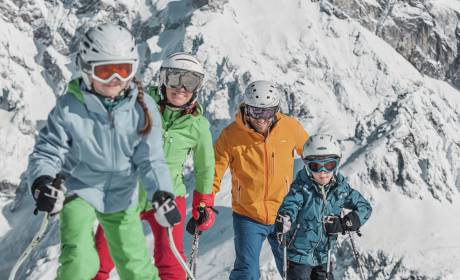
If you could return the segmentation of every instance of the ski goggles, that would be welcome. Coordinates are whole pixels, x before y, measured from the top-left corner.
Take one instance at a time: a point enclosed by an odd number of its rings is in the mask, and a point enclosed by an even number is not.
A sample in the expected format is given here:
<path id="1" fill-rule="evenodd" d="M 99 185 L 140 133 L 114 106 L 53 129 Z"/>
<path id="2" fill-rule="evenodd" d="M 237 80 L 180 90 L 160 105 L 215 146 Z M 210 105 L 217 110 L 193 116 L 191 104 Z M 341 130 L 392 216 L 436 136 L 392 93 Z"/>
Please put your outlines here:
<path id="1" fill-rule="evenodd" d="M 121 61 L 115 63 L 99 62 L 91 63 L 91 74 L 93 79 L 102 83 L 109 83 L 112 79 L 117 78 L 124 82 L 129 80 L 134 77 L 135 74 L 133 70 L 135 61 Z"/>
<path id="2" fill-rule="evenodd" d="M 194 92 L 201 86 L 203 79 L 203 75 L 198 73 L 189 71 L 171 68 L 162 69 L 160 73 L 160 78 L 162 82 L 166 87 L 176 89 L 185 88 L 186 91 L 190 92 Z"/>
<path id="3" fill-rule="evenodd" d="M 325 158 L 327 159 L 308 160 L 304 160 L 305 163 L 309 171 L 314 172 L 312 173 L 328 172 L 332 172 L 336 170 L 338 166 L 339 162 L 339 158 Z"/>
<path id="4" fill-rule="evenodd" d="M 252 106 L 246 105 L 246 111 L 245 109 L 247 116 L 248 116 L 255 119 L 269 119 L 273 118 L 278 110 L 278 106 L 265 108 L 254 107 Z"/>

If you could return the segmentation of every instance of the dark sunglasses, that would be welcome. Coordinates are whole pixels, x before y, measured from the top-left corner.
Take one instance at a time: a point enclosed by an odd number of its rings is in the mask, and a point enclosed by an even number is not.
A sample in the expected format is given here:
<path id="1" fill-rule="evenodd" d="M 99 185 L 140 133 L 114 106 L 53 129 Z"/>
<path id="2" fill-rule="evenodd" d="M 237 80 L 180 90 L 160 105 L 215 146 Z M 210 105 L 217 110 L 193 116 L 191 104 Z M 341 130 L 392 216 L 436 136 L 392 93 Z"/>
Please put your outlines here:
<path id="1" fill-rule="evenodd" d="M 246 112 L 247 116 L 251 117 L 255 119 L 269 119 L 273 118 L 278 110 L 278 106 L 274 107 L 264 108 L 255 107 L 247 105 L 246 106 Z"/>

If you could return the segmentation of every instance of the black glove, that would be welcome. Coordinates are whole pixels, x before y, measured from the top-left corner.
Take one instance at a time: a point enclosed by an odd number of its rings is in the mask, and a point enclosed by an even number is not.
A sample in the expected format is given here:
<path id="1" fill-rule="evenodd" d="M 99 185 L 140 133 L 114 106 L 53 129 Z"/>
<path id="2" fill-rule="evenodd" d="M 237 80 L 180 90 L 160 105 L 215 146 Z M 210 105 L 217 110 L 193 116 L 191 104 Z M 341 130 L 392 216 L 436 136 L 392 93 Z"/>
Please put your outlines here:
<path id="1" fill-rule="evenodd" d="M 37 178 L 32 185 L 31 189 L 33 198 L 36 202 L 36 208 L 33 214 L 37 214 L 38 211 L 43 211 L 47 212 L 51 214 L 56 214 L 62 210 L 64 203 L 65 197 L 64 193 L 67 189 L 62 185 L 63 181 L 62 177 L 58 176 L 57 180 L 47 175 L 42 175 Z"/>
<path id="2" fill-rule="evenodd" d="M 324 216 L 323 222 L 324 228 L 327 234 L 336 234 L 340 233 L 345 234 L 346 231 L 355 231 L 359 229 L 360 223 L 358 215 L 353 211 L 346 215 L 342 218 L 339 216 Z"/>
<path id="3" fill-rule="evenodd" d="M 181 220 L 181 216 L 177 208 L 175 201 L 175 196 L 171 193 L 163 191 L 156 191 L 153 196 L 152 203 L 155 218 L 160 225 L 164 227 L 172 227 L 177 224 L 179 224 Z"/>
<path id="4" fill-rule="evenodd" d="M 342 226 L 342 220 L 340 216 L 325 216 L 323 219 L 323 223 L 325 232 L 328 234 L 333 234 L 344 233 L 344 230 Z"/>
<path id="5" fill-rule="evenodd" d="M 277 215 L 275 222 L 275 232 L 277 240 L 280 244 L 283 242 L 283 237 L 285 237 L 285 234 L 290 230 L 291 226 L 291 220 L 289 215 L 287 214 L 281 213 Z"/>
<path id="6" fill-rule="evenodd" d="M 359 218 L 355 211 L 352 211 L 345 215 L 342 220 L 342 224 L 343 228 L 347 231 L 358 231 L 361 225 Z"/>

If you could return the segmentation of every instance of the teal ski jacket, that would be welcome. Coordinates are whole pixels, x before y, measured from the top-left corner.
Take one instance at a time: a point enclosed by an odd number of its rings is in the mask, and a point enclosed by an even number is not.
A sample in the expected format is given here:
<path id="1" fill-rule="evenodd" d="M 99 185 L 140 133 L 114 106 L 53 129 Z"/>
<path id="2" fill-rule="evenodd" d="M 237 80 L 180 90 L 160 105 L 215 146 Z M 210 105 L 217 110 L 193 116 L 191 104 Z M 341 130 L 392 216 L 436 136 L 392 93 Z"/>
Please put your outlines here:
<path id="1" fill-rule="evenodd" d="M 322 223 L 324 216 L 335 215 L 341 216 L 343 208 L 355 211 L 359 218 L 361 227 L 368 220 L 372 212 L 372 208 L 368 201 L 357 191 L 350 187 L 345 177 L 339 173 L 335 178 L 335 182 L 325 187 L 326 199 L 327 203 L 325 203 L 320 187 L 308 176 L 306 171 L 303 167 L 297 174 L 289 192 L 283 202 L 277 213 L 289 214 L 292 222 L 291 230 L 287 233 L 287 241 L 292 244 L 288 249 L 288 259 L 296 263 L 305 264 L 312 266 L 322 265 L 327 263 L 328 248 L 335 249 L 337 234 L 328 238 Z"/>
<path id="2" fill-rule="evenodd" d="M 144 100 L 150 112 L 153 122 L 152 130 L 145 138 L 137 133 L 144 125 L 144 112 L 136 100 L 138 92 L 135 84 L 131 82 L 128 96 L 110 110 L 106 109 L 98 97 L 87 91 L 85 84 L 79 79 L 72 81 L 69 85 L 67 93 L 57 99 L 57 103 L 49 115 L 45 125 L 40 132 L 33 151 L 29 157 L 27 176 L 29 187 L 40 175 L 47 175 L 53 177 L 58 173 L 62 173 L 65 178 L 65 185 L 69 194 L 74 193 L 86 201 L 98 211 L 102 213 L 111 213 L 125 210 L 136 205 L 138 201 L 137 184 L 139 177 L 146 188 L 148 197 L 152 198 L 155 191 L 160 190 L 173 192 L 171 178 L 163 153 L 163 149 L 161 116 L 153 99 L 145 93 Z"/>

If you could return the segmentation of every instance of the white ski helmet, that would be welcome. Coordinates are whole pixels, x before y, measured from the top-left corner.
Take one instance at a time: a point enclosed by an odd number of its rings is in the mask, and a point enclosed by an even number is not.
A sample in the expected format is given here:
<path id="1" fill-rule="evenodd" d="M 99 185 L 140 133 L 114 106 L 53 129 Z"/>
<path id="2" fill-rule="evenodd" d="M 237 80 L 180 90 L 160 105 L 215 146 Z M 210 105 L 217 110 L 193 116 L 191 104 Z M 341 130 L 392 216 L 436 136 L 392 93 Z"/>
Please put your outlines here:
<path id="1" fill-rule="evenodd" d="M 278 89 L 274 83 L 267 81 L 256 81 L 249 84 L 246 89 L 244 95 L 244 104 L 254 107 L 262 108 L 266 108 L 279 106 L 280 99 Z"/>
<path id="2" fill-rule="evenodd" d="M 139 63 L 139 56 L 135 40 L 130 31 L 128 31 L 125 27 L 111 23 L 105 23 L 93 27 L 87 31 L 80 41 L 79 50 L 77 60 L 77 64 L 80 68 L 82 75 L 84 81 L 89 88 L 91 87 L 90 78 L 92 69 L 91 68 L 91 63 L 98 62 L 106 62 L 133 61 L 134 63 L 132 71 L 136 74 Z"/>
<path id="3" fill-rule="evenodd" d="M 333 136 L 326 134 L 318 134 L 310 137 L 305 143 L 303 147 L 302 155 L 302 159 L 305 160 L 311 159 L 331 156 L 331 157 L 335 156 L 341 159 L 342 155 L 340 147 L 338 143 Z"/>
<path id="4" fill-rule="evenodd" d="M 204 75 L 204 70 L 202 65 L 195 57 L 188 53 L 182 52 L 175 52 L 177 53 L 170 54 L 162 63 L 160 69 L 161 70 L 166 68 L 170 68 L 184 70 L 198 73 L 199 74 Z"/>

